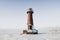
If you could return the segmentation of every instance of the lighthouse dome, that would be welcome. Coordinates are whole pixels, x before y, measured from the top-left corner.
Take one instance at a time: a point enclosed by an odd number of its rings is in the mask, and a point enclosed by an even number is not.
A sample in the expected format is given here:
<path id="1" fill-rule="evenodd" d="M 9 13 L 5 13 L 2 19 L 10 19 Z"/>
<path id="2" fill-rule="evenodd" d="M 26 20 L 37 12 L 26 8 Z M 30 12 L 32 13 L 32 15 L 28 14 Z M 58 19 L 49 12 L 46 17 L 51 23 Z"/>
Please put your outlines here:
<path id="1" fill-rule="evenodd" d="M 27 12 L 28 13 L 33 13 L 33 12 L 32 8 L 29 8 Z"/>

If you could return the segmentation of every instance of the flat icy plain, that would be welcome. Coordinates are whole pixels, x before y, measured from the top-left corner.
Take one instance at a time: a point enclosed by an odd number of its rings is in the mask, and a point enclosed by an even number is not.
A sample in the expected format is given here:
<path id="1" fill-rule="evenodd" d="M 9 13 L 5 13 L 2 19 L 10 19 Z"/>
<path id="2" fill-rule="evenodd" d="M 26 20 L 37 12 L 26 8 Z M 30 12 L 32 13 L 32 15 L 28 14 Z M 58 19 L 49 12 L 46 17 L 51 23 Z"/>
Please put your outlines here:
<path id="1" fill-rule="evenodd" d="M 17 34 L 13 33 L 5 33 L 7 34 L 3 33 L 1 34 L 0 35 L 0 40 L 60 40 L 60 34 L 44 34 L 32 35 L 22 35 L 15 33 Z"/>
<path id="2" fill-rule="evenodd" d="M 56 30 L 55 31 L 53 30 L 43 34 L 41 33 L 42 34 L 30 35 L 25 34 L 19 35 L 21 34 L 17 31 L 13 30 L 0 30 L 0 40 L 60 40 L 60 31 Z"/>

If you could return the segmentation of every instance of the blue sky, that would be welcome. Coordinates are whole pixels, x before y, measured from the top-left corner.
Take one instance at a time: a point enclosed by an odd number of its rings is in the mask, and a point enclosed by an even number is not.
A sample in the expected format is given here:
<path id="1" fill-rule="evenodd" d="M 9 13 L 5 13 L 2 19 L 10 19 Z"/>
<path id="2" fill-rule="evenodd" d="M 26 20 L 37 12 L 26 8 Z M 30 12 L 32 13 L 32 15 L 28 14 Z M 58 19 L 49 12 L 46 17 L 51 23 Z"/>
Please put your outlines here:
<path id="1" fill-rule="evenodd" d="M 20 29 L 24 29 L 27 28 L 27 13 L 26 13 L 28 8 L 32 7 L 31 8 L 33 9 L 34 13 L 33 15 L 34 23 L 35 28 L 40 29 L 40 28 L 51 27 L 60 26 L 60 1 L 58 0 L 0 0 L 0 28 L 5 29 L 18 29 L 16 28 Z"/>

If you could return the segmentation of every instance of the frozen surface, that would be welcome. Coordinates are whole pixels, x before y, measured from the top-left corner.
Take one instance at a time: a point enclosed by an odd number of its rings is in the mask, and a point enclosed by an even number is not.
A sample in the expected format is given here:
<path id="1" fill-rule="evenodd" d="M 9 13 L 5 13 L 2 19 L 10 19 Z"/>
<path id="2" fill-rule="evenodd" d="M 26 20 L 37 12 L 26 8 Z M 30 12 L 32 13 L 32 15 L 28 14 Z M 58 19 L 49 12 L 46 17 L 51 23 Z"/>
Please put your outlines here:
<path id="1" fill-rule="evenodd" d="M 60 34 L 40 34 L 36 35 L 24 35 L 20 36 L 20 40 L 60 40 Z"/>
<path id="2" fill-rule="evenodd" d="M 23 35 L 11 33 L 7 34 L 2 33 L 1 35 L 0 33 L 0 40 L 60 40 L 60 34 L 44 34 L 32 35 Z"/>
<path id="3" fill-rule="evenodd" d="M 20 34 L 18 31 L 12 30 L 14 31 L 10 30 L 6 31 L 8 30 L 1 31 L 0 29 L 0 40 L 60 40 L 60 31 L 55 30 L 54 32 L 53 30 L 48 32 L 44 34 L 45 33 L 41 34 L 43 33 L 34 35 Z"/>

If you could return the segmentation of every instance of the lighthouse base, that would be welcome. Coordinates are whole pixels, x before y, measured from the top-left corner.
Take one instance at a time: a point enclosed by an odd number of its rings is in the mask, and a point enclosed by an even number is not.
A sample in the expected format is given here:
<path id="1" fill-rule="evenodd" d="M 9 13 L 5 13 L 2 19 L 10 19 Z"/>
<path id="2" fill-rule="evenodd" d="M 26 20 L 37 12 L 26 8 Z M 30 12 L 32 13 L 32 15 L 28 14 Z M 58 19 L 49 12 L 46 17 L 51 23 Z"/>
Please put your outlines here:
<path id="1" fill-rule="evenodd" d="M 23 34 L 38 34 L 38 30 L 34 29 L 30 30 L 23 30 Z"/>

